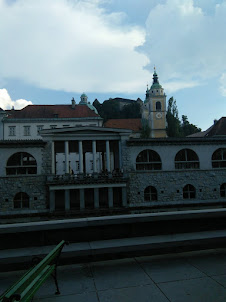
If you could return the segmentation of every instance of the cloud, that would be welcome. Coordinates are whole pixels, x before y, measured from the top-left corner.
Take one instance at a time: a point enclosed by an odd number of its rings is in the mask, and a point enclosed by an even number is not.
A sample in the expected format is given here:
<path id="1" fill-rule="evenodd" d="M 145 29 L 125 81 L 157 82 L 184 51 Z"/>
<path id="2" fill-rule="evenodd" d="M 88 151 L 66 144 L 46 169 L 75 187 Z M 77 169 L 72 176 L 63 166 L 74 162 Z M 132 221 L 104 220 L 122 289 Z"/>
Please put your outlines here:
<path id="1" fill-rule="evenodd" d="M 209 80 L 215 78 L 220 78 L 222 74 L 226 72 L 226 46 L 225 39 L 226 17 L 226 1 L 222 1 L 218 4 L 211 0 L 212 6 L 211 14 L 207 14 L 204 10 L 204 6 L 203 1 L 196 1 L 196 6 L 192 0 L 168 0 L 163 4 L 156 5 L 151 11 L 146 22 L 146 36 L 145 43 L 137 49 L 149 58 L 150 63 L 146 65 L 147 70 L 152 71 L 155 64 L 161 77 L 161 82 L 166 86 L 170 86 L 170 82 L 174 83 L 174 89 L 182 89 L 189 86 L 191 87 L 203 84 Z M 202 4 L 202 8 L 197 6 Z"/>
<path id="2" fill-rule="evenodd" d="M 15 78 L 42 88 L 78 92 L 84 91 L 89 92 L 129 92 L 144 91 L 146 82 L 151 76 L 149 72 L 143 68 L 149 61 L 145 54 L 139 53 L 134 49 L 144 43 L 145 35 L 144 29 L 133 25 L 127 25 L 123 22 L 125 14 L 119 12 L 107 13 L 102 6 L 104 1 L 92 0 L 88 1 L 70 0 L 39 0 L 35 1 L 23 0 L 18 0 L 9 4 L 4 0 L 0 0 L 0 18 L 1 22 L 0 33 L 1 46 L 0 53 L 0 79 Z"/>
<path id="3" fill-rule="evenodd" d="M 31 103 L 33 102 L 22 99 L 20 99 L 13 101 L 8 93 L 9 92 L 5 89 L 0 89 L 0 107 L 5 110 L 7 109 L 11 109 L 13 106 L 16 109 L 21 109 L 30 104 L 33 104 Z"/>

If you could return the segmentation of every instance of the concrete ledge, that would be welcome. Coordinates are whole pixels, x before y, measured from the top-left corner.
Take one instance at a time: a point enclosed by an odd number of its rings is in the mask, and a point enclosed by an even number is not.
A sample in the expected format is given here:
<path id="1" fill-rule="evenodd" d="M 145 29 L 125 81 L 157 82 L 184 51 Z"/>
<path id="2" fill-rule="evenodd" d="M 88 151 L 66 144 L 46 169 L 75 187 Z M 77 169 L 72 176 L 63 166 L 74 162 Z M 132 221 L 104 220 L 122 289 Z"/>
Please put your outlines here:
<path id="1" fill-rule="evenodd" d="M 29 232 L 47 230 L 80 228 L 87 227 L 96 226 L 113 225 L 117 225 L 142 222 L 152 222 L 156 221 L 177 220 L 194 219 L 205 218 L 211 218 L 226 217 L 226 209 L 222 208 L 218 209 L 214 209 L 192 210 L 181 211 L 161 212 L 155 213 L 135 214 L 121 215 L 109 216 L 95 217 L 72 219 L 66 219 L 49 221 L 31 222 L 22 223 L 6 224 L 0 224 L 0 234 Z"/>
<path id="2" fill-rule="evenodd" d="M 212 247 L 216 248 L 218 243 L 222 243 L 226 242 L 226 230 L 220 230 L 216 231 L 212 231 L 165 235 L 116 239 L 96 241 L 68 244 L 70 245 L 64 247 L 61 257 L 61 262 L 72 263 L 81 261 L 93 261 L 109 258 L 123 257 L 131 255 L 139 256 L 147 252 L 151 253 L 156 250 L 167 251 L 171 248 L 182 248 L 192 250 L 192 247 L 200 247 L 208 245 L 208 249 Z M 28 268 L 31 262 L 33 256 L 43 257 L 56 246 L 45 246 L 43 247 L 38 247 L 4 250 L 0 250 L 0 266 L 2 271 L 7 270 L 21 268 Z"/>

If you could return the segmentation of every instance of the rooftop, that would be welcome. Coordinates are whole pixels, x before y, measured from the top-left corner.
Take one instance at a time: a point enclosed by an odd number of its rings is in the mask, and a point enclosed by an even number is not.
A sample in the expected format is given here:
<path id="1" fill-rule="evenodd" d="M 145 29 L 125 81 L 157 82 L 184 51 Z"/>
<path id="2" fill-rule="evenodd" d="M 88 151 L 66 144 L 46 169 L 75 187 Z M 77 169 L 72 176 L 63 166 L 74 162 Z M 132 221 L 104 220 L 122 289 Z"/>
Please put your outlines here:
<path id="1" fill-rule="evenodd" d="M 142 128 L 141 119 L 109 119 L 104 125 L 104 127 L 111 128 L 129 129 L 136 132 L 141 130 Z"/>
<path id="2" fill-rule="evenodd" d="M 75 105 L 75 109 L 74 107 L 73 109 L 71 105 L 29 105 L 24 108 L 20 110 L 6 110 L 9 119 L 23 119 L 30 118 L 28 119 L 43 118 L 78 118 L 95 117 L 99 117 L 99 115 L 92 110 L 87 106 L 81 105 Z"/>

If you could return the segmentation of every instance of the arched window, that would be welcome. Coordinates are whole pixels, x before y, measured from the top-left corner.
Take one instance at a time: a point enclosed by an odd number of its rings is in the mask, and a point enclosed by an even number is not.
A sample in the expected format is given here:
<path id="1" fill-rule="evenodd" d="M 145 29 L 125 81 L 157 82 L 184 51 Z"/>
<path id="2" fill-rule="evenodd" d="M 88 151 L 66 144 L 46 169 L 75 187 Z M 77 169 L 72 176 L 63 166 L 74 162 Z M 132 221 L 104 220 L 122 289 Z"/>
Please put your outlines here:
<path id="1" fill-rule="evenodd" d="M 20 192 L 16 194 L 14 198 L 14 208 L 29 208 L 29 197 L 26 193 L 22 192 Z"/>
<path id="2" fill-rule="evenodd" d="M 144 193 L 144 200 L 147 201 L 157 201 L 157 192 L 156 188 L 152 186 L 149 186 L 145 188 Z"/>
<path id="3" fill-rule="evenodd" d="M 223 183 L 220 187 L 220 196 L 222 197 L 226 197 L 226 183 Z"/>
<path id="4" fill-rule="evenodd" d="M 218 149 L 213 153 L 212 158 L 212 168 L 225 168 L 226 166 L 226 148 L 220 148 Z"/>
<path id="5" fill-rule="evenodd" d="M 196 192 L 195 187 L 190 184 L 188 184 L 184 186 L 183 191 L 183 198 L 186 199 L 194 199 L 196 196 Z"/>
<path id="6" fill-rule="evenodd" d="M 16 175 L 33 174 L 37 174 L 37 164 L 35 159 L 31 154 L 24 152 L 20 152 L 13 154 L 8 160 L 6 168 L 6 175 Z"/>
<path id="7" fill-rule="evenodd" d="M 162 165 L 160 157 L 158 153 L 152 150 L 145 150 L 141 152 L 140 152 L 137 157 L 136 160 L 136 169 L 139 170 L 161 170 L 162 166 Z"/>
<path id="8" fill-rule="evenodd" d="M 157 101 L 156 104 L 156 111 L 161 111 L 161 102 Z"/>
<path id="9" fill-rule="evenodd" d="M 189 149 L 182 149 L 176 154 L 175 159 L 175 169 L 199 169 L 199 159 L 197 155 L 193 150 Z"/>

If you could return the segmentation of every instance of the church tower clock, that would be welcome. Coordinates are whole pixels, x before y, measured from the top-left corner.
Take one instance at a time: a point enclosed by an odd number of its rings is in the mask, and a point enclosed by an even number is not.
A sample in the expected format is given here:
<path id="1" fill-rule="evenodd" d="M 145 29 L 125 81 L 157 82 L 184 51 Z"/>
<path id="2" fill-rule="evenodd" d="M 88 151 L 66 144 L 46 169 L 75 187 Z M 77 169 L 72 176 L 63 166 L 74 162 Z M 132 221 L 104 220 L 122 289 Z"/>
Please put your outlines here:
<path id="1" fill-rule="evenodd" d="M 146 94 L 146 98 L 143 105 L 142 118 L 144 124 L 147 123 L 150 129 L 150 137 L 153 138 L 162 138 L 167 137 L 166 130 L 167 123 L 166 120 L 166 96 L 162 87 L 159 83 L 158 76 L 156 72 L 156 70 L 154 67 L 153 81 L 152 85 L 149 90 L 147 86 Z"/>

